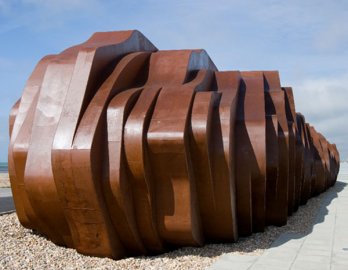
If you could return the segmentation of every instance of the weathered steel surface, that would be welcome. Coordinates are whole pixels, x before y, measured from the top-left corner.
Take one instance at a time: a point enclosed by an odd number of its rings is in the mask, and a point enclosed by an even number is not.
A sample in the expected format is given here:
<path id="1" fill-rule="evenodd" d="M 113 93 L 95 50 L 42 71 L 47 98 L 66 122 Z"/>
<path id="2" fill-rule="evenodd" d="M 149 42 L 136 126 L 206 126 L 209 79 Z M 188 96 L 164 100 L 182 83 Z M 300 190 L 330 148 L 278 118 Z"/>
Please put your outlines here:
<path id="1" fill-rule="evenodd" d="M 265 230 L 266 225 L 285 225 L 288 217 L 310 198 L 324 191 L 335 183 L 339 167 L 339 156 L 336 146 L 330 143 L 310 125 L 306 123 L 303 115 L 296 113 L 292 88 L 281 86 L 278 71 L 259 71 L 247 72 L 231 71 L 219 72 L 204 50 L 159 51 L 138 31 L 95 33 L 88 41 L 55 55 L 46 56 L 37 64 L 24 89 L 21 99 L 17 101 L 10 113 L 9 128 L 11 138 L 9 149 L 9 170 L 13 194 L 18 217 L 23 226 L 39 231 L 57 244 L 74 248 L 81 253 L 118 259 L 126 256 L 159 253 L 176 246 L 201 245 L 205 242 L 237 241 L 238 237 Z"/>

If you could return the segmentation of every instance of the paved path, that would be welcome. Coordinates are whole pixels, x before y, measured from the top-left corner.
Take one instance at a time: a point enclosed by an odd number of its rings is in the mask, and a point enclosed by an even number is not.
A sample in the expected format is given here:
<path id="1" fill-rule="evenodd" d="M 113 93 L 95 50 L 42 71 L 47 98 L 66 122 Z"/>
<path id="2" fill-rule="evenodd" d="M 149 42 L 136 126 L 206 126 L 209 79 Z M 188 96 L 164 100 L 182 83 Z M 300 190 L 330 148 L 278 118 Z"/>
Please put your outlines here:
<path id="1" fill-rule="evenodd" d="M 0 188 L 0 214 L 6 212 L 13 211 L 15 210 L 12 195 L 11 188 Z"/>
<path id="2" fill-rule="evenodd" d="M 306 235 L 287 233 L 282 234 L 272 245 L 270 249 L 266 250 L 261 256 L 225 254 L 215 263 L 208 269 L 213 270 L 235 269 L 242 270 L 261 270 L 266 269 L 273 270 L 281 270 L 285 269 L 298 270 L 348 270 L 348 163 L 341 163 L 341 168 L 338 180 L 334 187 L 327 192 L 324 197 L 312 231 Z"/>

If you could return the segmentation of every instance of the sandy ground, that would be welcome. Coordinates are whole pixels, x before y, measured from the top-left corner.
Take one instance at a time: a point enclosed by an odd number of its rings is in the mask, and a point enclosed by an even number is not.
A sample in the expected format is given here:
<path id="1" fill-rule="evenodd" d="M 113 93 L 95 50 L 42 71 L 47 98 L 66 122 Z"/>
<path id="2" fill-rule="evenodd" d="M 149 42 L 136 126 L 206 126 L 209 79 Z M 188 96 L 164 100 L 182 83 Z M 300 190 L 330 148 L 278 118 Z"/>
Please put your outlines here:
<path id="1" fill-rule="evenodd" d="M 8 173 L 0 173 L 0 188 L 9 187 L 10 187 L 10 183 Z"/>

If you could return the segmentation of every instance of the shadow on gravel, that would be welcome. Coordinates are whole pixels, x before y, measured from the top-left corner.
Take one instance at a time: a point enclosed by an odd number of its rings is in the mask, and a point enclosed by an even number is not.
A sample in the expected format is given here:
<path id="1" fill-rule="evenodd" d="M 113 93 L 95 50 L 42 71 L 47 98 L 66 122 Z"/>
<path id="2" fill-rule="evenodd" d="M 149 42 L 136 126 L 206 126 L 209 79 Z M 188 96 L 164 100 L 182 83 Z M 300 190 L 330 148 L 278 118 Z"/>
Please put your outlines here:
<path id="1" fill-rule="evenodd" d="M 291 240 L 301 238 L 311 233 L 313 230 L 314 225 L 324 222 L 325 218 L 325 217 L 328 213 L 328 207 L 334 199 L 338 197 L 338 193 L 342 191 L 347 185 L 348 184 L 340 181 L 337 181 L 334 186 L 333 186 L 326 191 L 324 192 L 325 196 L 322 200 L 320 207 L 315 220 L 310 229 L 306 234 L 289 234 L 285 235 L 278 240 L 280 241 L 275 241 L 272 245 L 272 247 L 275 247 L 280 246 Z"/>
<path id="2" fill-rule="evenodd" d="M 185 247 L 170 251 L 170 252 L 156 256 L 147 256 L 137 257 L 140 259 L 152 260 L 160 258 L 164 258 L 177 259 L 181 257 L 188 256 L 215 257 L 219 256 L 225 253 L 238 252 L 245 254 L 253 255 L 254 252 L 260 249 L 267 249 L 271 247 L 276 247 L 284 244 L 293 239 L 299 239 L 312 232 L 314 225 L 323 222 L 328 212 L 327 206 L 330 205 L 331 201 L 336 198 L 338 193 L 344 189 L 347 184 L 343 182 L 337 181 L 335 185 L 323 193 L 324 196 L 321 201 L 320 205 L 314 218 L 314 223 L 310 225 L 306 232 L 307 233 L 286 232 L 288 231 L 281 232 L 282 227 L 277 227 L 281 231 L 275 235 L 273 229 L 276 227 L 271 226 L 266 228 L 265 232 L 257 233 L 245 238 L 241 238 L 235 243 L 219 243 L 207 244 L 202 247 Z M 308 204 L 311 199 L 317 198 L 317 196 L 310 199 L 307 203 Z M 301 207 L 296 211 L 301 211 Z"/>
<path id="3" fill-rule="evenodd" d="M 191 255 L 205 257 L 214 257 L 219 256 L 225 253 L 236 252 L 250 253 L 250 255 L 258 249 L 267 249 L 267 248 L 280 246 L 293 239 L 299 239 L 311 233 L 315 224 L 322 223 L 328 213 L 328 207 L 332 201 L 334 199 L 338 197 L 338 193 L 342 191 L 348 184 L 338 180 L 334 185 L 323 193 L 324 197 L 322 199 L 313 224 L 311 224 L 306 233 L 282 232 L 275 237 L 272 234 L 270 226 L 266 228 L 265 232 L 258 233 L 246 238 L 240 238 L 238 242 L 236 243 L 206 244 L 203 248 L 185 247 L 162 255 L 151 257 L 143 257 L 141 258 L 153 259 L 162 257 L 169 258 L 174 258 Z M 268 243 L 266 239 L 270 239 Z M 300 205 L 299 212 L 302 206 Z M 312 198 L 318 197 L 316 196 Z"/>
<path id="4" fill-rule="evenodd" d="M 241 238 L 235 243 L 217 243 L 207 244 L 202 247 L 185 247 L 177 249 L 174 247 L 166 253 L 153 256 L 144 256 L 134 257 L 137 259 L 153 260 L 162 258 L 173 259 L 180 259 L 180 257 L 189 256 L 212 257 L 216 257 L 226 253 L 236 252 L 247 253 L 251 255 L 256 251 L 260 249 L 266 249 L 271 247 L 276 247 L 284 244 L 288 241 L 304 237 L 307 234 L 312 232 L 314 225 L 323 222 L 328 212 L 327 206 L 330 205 L 331 201 L 336 198 L 338 193 L 344 189 L 347 184 L 343 182 L 337 181 L 336 184 L 325 192 L 325 196 L 320 203 L 319 209 L 314 222 L 308 230 L 306 234 L 287 232 L 288 231 L 281 232 L 275 235 L 274 230 L 272 232 L 272 226 L 267 227 L 264 232 L 254 234 L 249 237 Z M 38 232 L 32 230 L 32 234 L 48 239 Z M 281 230 L 282 227 L 276 227 Z M 300 211 L 301 207 L 297 210 Z M 2 206 L 2 200 L 0 204 Z"/>

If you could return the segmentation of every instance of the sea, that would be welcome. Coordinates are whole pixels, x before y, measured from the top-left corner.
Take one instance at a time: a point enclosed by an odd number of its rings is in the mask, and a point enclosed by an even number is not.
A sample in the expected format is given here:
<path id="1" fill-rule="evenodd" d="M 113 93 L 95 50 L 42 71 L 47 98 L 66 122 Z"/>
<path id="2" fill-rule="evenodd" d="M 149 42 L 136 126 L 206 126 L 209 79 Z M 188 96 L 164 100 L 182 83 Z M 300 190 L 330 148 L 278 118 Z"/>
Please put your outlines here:
<path id="1" fill-rule="evenodd" d="M 0 173 L 7 173 L 8 171 L 8 163 L 6 162 L 0 162 Z"/>

